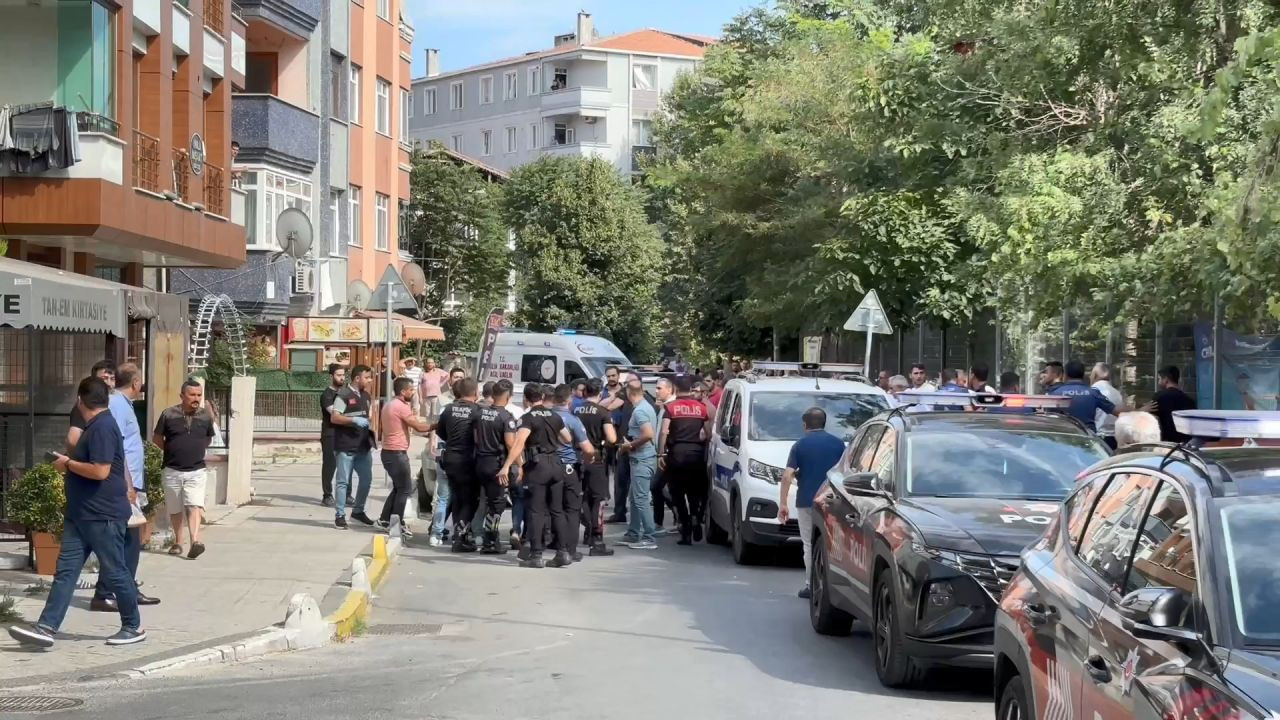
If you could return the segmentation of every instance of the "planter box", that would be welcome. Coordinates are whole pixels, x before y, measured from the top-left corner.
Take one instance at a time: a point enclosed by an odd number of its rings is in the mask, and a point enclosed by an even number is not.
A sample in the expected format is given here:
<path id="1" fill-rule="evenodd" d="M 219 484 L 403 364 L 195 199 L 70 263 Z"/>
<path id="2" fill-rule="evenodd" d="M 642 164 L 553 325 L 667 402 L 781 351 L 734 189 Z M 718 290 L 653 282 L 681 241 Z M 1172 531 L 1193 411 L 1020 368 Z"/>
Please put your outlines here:
<path id="1" fill-rule="evenodd" d="M 50 533 L 36 532 L 32 534 L 31 546 L 35 562 L 35 568 L 38 575 L 51 576 L 55 574 L 60 548 L 60 538 Z"/>

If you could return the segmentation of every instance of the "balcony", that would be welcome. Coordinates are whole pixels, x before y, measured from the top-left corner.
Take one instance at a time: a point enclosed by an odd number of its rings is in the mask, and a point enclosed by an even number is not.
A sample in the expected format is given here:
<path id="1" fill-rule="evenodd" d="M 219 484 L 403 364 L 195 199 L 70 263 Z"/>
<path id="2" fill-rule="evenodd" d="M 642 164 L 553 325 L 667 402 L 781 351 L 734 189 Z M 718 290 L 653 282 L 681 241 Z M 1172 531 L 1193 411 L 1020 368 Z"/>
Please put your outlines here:
<path id="1" fill-rule="evenodd" d="M 264 163 L 304 175 L 310 173 L 318 161 L 320 117 L 272 95 L 243 93 L 232 96 L 232 138 L 241 144 L 237 164 Z"/>
<path id="2" fill-rule="evenodd" d="M 651 145 L 634 145 L 631 149 L 631 172 L 643 172 L 644 166 L 651 161 L 656 154 L 656 147 Z"/>
<path id="3" fill-rule="evenodd" d="M 611 92 L 608 88 L 590 87 L 572 87 L 541 94 L 542 117 L 568 116 L 605 117 L 611 105 Z"/>
<path id="4" fill-rule="evenodd" d="M 159 139 L 135 130 L 134 135 L 134 155 L 133 186 L 159 195 L 163 192 L 160 180 L 160 158 Z"/>
<path id="5" fill-rule="evenodd" d="M 251 23 L 257 20 L 265 21 L 292 35 L 301 40 L 307 40 L 318 25 L 322 12 L 322 3 L 328 0 L 237 0 L 245 20 Z"/>
<path id="6" fill-rule="evenodd" d="M 225 183 L 225 173 L 222 167 L 206 163 L 203 171 L 205 212 L 222 217 L 227 217 Z"/>
<path id="7" fill-rule="evenodd" d="M 225 0 L 207 0 L 204 4 L 204 23 L 206 28 L 212 31 L 220 36 L 225 37 L 225 25 L 226 15 Z"/>
<path id="8" fill-rule="evenodd" d="M 551 144 L 544 148 L 544 153 L 556 156 L 583 157 L 600 157 L 612 162 L 613 158 L 611 156 L 612 150 L 609 144 L 604 142 L 596 142 L 585 141 L 563 144 Z"/>
<path id="9" fill-rule="evenodd" d="M 190 179 L 191 173 L 186 150 L 175 147 L 172 151 L 171 166 L 173 178 L 174 191 L 180 201 L 189 204 L 191 203 L 190 192 Z"/>
<path id="10" fill-rule="evenodd" d="M 123 165 L 125 144 L 119 137 L 119 124 L 109 118 L 93 113 L 76 113 L 80 160 L 65 167 L 47 167 L 37 164 L 22 170 L 12 170 L 7 162 L 0 162 L 0 177 L 22 177 L 102 180 L 118 185 L 123 185 L 125 178 Z M 53 123 L 66 123 L 62 108 L 53 107 L 51 103 L 45 102 L 29 106 L 15 106 L 15 118 L 18 114 L 17 109 L 31 109 L 48 114 Z M 35 120 L 39 123 L 48 121 Z"/>

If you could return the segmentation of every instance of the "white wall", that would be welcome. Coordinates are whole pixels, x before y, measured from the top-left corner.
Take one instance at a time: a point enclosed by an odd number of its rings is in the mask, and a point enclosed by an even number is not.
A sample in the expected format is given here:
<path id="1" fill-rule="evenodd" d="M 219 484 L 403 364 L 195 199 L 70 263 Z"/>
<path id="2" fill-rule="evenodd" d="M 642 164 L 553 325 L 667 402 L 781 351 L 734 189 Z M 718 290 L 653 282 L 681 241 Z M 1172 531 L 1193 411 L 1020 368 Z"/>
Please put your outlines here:
<path id="1" fill-rule="evenodd" d="M 57 93 L 57 26 L 56 5 L 50 4 L 42 7 L 22 6 L 4 6 L 3 20 L 0 24 L 0 47 L 11 63 L 20 63 L 20 68 L 12 64 L 0 71 L 0 104 L 19 104 L 55 100 Z"/>

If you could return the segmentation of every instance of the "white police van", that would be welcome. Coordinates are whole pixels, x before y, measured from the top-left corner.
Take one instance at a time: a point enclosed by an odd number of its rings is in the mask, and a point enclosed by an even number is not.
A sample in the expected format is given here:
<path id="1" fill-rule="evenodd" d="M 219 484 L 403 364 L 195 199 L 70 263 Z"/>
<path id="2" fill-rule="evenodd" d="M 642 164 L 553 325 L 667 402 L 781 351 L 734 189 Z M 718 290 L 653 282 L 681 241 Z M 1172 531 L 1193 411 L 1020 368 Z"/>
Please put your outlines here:
<path id="1" fill-rule="evenodd" d="M 861 366 L 853 365 L 755 362 L 754 374 L 728 381 L 717 411 L 712 437 L 708 445 L 708 471 L 712 482 L 706 517 L 708 542 L 732 545 L 735 562 L 746 565 L 758 560 L 764 547 L 802 546 L 795 514 L 795 485 L 788 501 L 791 520 L 783 524 L 778 517 L 779 486 L 791 447 L 803 434 L 802 414 L 811 407 L 820 407 L 827 412 L 827 431 L 847 441 L 864 421 L 890 406 L 888 395 L 865 380 L 820 378 L 815 375 L 849 376 L 861 373 Z M 814 376 L 769 377 L 764 372 L 808 373 Z"/>
<path id="2" fill-rule="evenodd" d="M 560 330 L 554 333 L 539 333 L 517 330 L 504 330 L 497 337 L 489 365 L 478 379 L 481 383 L 492 380 L 506 379 L 516 384 L 532 382 L 551 384 L 566 383 L 581 379 L 603 378 L 609 366 L 631 366 L 632 364 L 617 346 L 605 338 L 571 330 Z"/>

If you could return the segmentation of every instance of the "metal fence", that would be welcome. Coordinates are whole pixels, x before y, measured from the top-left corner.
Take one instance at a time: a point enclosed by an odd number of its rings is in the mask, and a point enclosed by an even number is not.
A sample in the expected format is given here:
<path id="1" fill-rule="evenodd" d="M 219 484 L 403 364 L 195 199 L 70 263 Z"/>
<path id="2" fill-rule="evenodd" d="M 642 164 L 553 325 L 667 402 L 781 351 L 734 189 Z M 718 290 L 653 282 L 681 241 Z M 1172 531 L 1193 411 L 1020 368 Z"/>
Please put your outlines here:
<path id="1" fill-rule="evenodd" d="M 258 390 L 255 396 L 254 432 L 314 434 L 318 437 L 321 427 L 320 391 L 292 390 L 286 391 Z M 222 388 L 212 389 L 208 396 L 217 405 L 224 437 L 229 433 L 231 424 L 235 423 L 235 409 L 231 403 L 229 390 Z"/>

